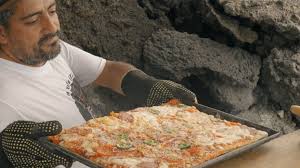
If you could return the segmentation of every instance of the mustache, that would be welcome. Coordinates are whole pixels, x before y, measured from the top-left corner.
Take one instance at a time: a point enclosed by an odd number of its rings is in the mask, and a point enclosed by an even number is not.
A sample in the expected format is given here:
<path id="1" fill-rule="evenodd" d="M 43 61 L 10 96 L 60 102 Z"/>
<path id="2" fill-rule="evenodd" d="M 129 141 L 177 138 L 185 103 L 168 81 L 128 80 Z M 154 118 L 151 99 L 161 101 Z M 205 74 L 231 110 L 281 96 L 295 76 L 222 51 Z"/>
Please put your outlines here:
<path id="1" fill-rule="evenodd" d="M 43 43 L 44 43 L 48 41 L 50 39 L 54 37 L 60 37 L 61 33 L 61 31 L 58 31 L 54 33 L 49 33 L 45 35 L 40 39 L 38 43 L 40 47 Z"/>

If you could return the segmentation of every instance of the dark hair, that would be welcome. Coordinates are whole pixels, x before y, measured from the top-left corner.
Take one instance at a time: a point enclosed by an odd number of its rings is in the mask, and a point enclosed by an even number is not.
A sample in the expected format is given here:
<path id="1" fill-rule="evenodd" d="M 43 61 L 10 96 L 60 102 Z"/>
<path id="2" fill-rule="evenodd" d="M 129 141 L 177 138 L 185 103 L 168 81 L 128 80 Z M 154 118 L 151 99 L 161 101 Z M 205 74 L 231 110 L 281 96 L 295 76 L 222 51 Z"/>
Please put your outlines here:
<path id="1" fill-rule="evenodd" d="M 0 6 L 7 2 L 8 1 L 10 0 L 0 0 Z"/>
<path id="2" fill-rule="evenodd" d="M 8 9 L 0 12 L 0 25 L 1 25 L 7 28 L 8 26 L 9 28 L 8 22 L 9 24 L 9 18 L 13 15 L 15 8 L 15 4 L 13 4 L 12 7 L 11 7 Z M 10 0 L 0 0 L 0 6 L 7 2 L 8 1 Z"/>
<path id="3" fill-rule="evenodd" d="M 8 23 L 9 19 L 12 14 L 12 11 L 10 10 L 6 10 L 1 12 L 0 13 L 0 25 L 5 26 L 3 27 L 8 27 Z"/>

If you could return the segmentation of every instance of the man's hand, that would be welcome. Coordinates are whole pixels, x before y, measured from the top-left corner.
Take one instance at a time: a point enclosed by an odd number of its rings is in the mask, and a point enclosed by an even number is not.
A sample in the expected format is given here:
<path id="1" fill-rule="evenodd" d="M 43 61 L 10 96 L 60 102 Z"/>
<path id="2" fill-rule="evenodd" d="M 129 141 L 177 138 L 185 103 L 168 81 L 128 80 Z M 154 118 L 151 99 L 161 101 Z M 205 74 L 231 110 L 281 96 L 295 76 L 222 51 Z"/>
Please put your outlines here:
<path id="1" fill-rule="evenodd" d="M 139 70 L 133 70 L 128 73 L 123 79 L 122 84 L 122 89 L 125 94 L 133 99 L 138 103 L 143 104 L 147 106 L 151 106 L 160 105 L 172 99 L 177 99 L 186 104 L 197 103 L 197 99 L 195 94 L 181 85 L 177 83 L 167 80 L 159 80 L 152 77 L 146 74 Z"/>
<path id="2" fill-rule="evenodd" d="M 40 137 L 46 136 L 55 135 L 61 132 L 62 128 L 61 124 L 57 121 L 53 121 L 38 123 L 27 121 L 18 121 L 9 125 L 0 135 L 2 149 L 6 155 L 8 159 L 12 164 L 16 168 L 34 167 L 35 168 L 51 168 L 55 167 L 59 165 L 63 165 L 67 168 L 71 167 L 72 163 L 72 160 L 63 156 L 61 156 L 48 150 L 38 143 L 37 140 Z"/>
<path id="3" fill-rule="evenodd" d="M 167 80 L 159 80 L 153 85 L 148 96 L 146 100 L 146 105 L 149 106 L 159 105 L 168 101 L 175 98 L 186 104 L 192 103 L 195 102 L 196 104 L 197 100 L 196 96 L 194 93 L 187 89 L 183 86 L 177 83 Z"/>

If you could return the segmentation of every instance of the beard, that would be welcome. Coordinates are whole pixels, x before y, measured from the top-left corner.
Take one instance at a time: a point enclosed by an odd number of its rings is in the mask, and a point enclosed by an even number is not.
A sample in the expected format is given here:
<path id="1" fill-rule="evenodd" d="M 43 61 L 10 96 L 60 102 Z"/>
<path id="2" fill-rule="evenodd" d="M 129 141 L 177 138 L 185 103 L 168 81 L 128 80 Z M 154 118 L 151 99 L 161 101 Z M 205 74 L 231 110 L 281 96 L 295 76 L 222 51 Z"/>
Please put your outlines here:
<path id="1" fill-rule="evenodd" d="M 58 37 L 59 37 L 60 32 L 55 32 L 57 33 L 51 33 L 47 34 L 40 39 L 37 44 L 32 50 L 34 52 L 28 53 L 30 52 L 24 52 L 21 54 L 15 54 L 20 56 L 18 58 L 23 64 L 32 66 L 41 64 L 53 59 L 57 57 L 61 50 L 60 43 L 59 45 L 59 40 L 49 44 L 46 43 L 53 38 Z M 45 47 L 49 48 L 47 49 L 43 48 Z"/>

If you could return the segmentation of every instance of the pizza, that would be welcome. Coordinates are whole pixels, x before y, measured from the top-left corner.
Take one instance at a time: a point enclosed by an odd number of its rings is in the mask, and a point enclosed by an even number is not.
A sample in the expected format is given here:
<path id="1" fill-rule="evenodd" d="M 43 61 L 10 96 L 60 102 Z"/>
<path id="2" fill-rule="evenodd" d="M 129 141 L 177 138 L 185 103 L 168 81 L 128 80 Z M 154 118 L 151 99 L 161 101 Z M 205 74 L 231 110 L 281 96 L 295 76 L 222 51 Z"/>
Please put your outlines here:
<path id="1" fill-rule="evenodd" d="M 200 165 L 205 162 L 240 147 L 254 142 L 269 135 L 267 133 L 236 122 L 223 120 L 199 111 L 196 107 L 183 104 L 176 100 L 172 100 L 169 102 L 160 106 L 146 107 L 141 107 L 124 112 L 111 112 L 109 116 L 92 119 L 79 126 L 63 130 L 60 134 L 49 137 L 50 141 L 63 147 L 94 162 L 106 168 L 186 168 Z"/>

